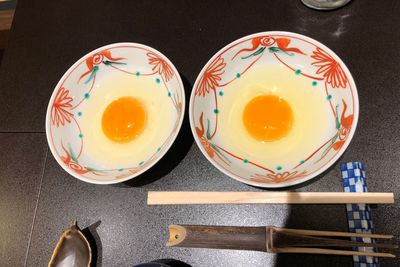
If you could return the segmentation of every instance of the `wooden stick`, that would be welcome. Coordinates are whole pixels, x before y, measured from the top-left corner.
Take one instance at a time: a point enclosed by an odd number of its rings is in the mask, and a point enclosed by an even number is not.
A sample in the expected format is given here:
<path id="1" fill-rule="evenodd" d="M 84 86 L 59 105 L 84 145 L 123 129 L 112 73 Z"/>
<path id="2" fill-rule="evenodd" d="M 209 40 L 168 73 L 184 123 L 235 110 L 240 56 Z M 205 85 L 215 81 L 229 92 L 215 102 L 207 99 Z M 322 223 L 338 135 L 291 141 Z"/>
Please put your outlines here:
<path id="1" fill-rule="evenodd" d="M 285 248 L 275 248 L 275 252 L 278 253 L 295 253 L 314 254 L 318 254 L 339 255 L 350 255 L 363 256 L 384 257 L 388 257 L 393 258 L 397 257 L 393 254 L 387 253 L 371 252 L 357 251 L 335 250 L 331 249 L 309 248 L 304 248 L 289 247 Z"/>
<path id="2" fill-rule="evenodd" d="M 278 248 L 283 247 L 292 247 L 315 248 L 353 248 L 351 247 L 368 248 L 394 249 L 398 248 L 398 244 L 384 243 L 368 243 L 360 241 L 356 241 L 345 239 L 340 239 L 337 237 L 326 237 L 305 235 L 283 231 L 277 231 L 272 227 L 273 231 L 272 232 L 267 228 L 267 232 L 270 234 L 266 236 L 273 238 L 270 247 L 274 247 Z"/>
<path id="3" fill-rule="evenodd" d="M 260 251 L 266 252 L 266 227 L 251 227 L 229 226 L 213 226 L 191 225 L 169 225 L 169 234 L 170 236 L 166 246 L 201 248 L 222 249 L 249 250 Z"/>
<path id="4" fill-rule="evenodd" d="M 281 231 L 289 233 L 293 233 L 302 235 L 313 236 L 323 236 L 344 237 L 359 237 L 366 238 L 385 239 L 392 239 L 393 235 L 370 234 L 364 233 L 359 233 L 341 232 L 329 231 L 309 230 L 295 229 L 283 228 L 275 227 L 273 228 L 277 231 Z"/>
<path id="5" fill-rule="evenodd" d="M 345 204 L 349 203 L 380 204 L 390 204 L 394 203 L 394 197 L 393 193 L 361 193 L 339 192 L 204 192 L 182 191 L 166 191 L 162 192 L 153 191 L 149 191 L 147 205 L 154 205 L 199 204 Z"/>

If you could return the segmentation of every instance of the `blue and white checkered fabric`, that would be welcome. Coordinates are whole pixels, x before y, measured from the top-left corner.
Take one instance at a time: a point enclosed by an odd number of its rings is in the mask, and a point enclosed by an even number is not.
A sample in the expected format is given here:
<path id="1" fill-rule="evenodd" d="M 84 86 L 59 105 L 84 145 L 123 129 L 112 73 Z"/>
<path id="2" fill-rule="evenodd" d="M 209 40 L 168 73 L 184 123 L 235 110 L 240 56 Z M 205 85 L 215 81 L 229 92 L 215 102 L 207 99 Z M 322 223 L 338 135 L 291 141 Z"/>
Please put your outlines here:
<path id="1" fill-rule="evenodd" d="M 365 204 L 346 204 L 348 223 L 350 232 L 363 233 L 372 233 L 373 226 L 370 207 Z M 349 162 L 341 165 L 341 171 L 343 180 L 344 192 L 368 192 L 364 168 L 360 162 Z M 378 257 L 357 256 L 353 256 L 354 264 L 355 267 L 375 267 L 379 266 Z M 375 242 L 369 238 L 351 238 L 355 241 L 368 243 Z M 359 251 L 373 251 L 373 248 L 358 248 Z"/>

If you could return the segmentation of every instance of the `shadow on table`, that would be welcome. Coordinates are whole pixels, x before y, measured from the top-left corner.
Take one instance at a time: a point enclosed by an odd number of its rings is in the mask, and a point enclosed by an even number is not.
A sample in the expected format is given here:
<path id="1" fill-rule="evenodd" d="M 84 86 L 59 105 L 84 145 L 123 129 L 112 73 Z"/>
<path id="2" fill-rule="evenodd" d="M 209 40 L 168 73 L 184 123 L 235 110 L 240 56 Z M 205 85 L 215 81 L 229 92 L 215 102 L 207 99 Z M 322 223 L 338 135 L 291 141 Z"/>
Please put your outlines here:
<path id="1" fill-rule="evenodd" d="M 98 221 L 93 224 L 83 229 L 82 232 L 88 241 L 90 245 L 92 252 L 92 258 L 91 267 L 101 267 L 102 265 L 102 244 L 99 236 L 97 232 L 97 229 L 101 223 L 101 221 Z"/>
<path id="2" fill-rule="evenodd" d="M 173 259 L 159 259 L 161 260 L 157 260 L 147 263 L 143 263 L 138 265 L 132 266 L 135 267 L 190 267 L 192 266 L 181 261 Z"/>
<path id="3" fill-rule="evenodd" d="M 139 187 L 153 182 L 165 176 L 175 168 L 182 160 L 186 156 L 192 145 L 194 140 L 190 127 L 188 112 L 189 108 L 189 101 L 191 89 L 191 85 L 187 79 L 180 73 L 185 90 L 186 100 L 186 104 L 184 117 L 181 128 L 177 137 L 173 144 L 166 154 L 163 156 L 161 160 L 148 170 L 139 176 L 125 182 L 118 184 L 112 185 L 118 187 Z"/>

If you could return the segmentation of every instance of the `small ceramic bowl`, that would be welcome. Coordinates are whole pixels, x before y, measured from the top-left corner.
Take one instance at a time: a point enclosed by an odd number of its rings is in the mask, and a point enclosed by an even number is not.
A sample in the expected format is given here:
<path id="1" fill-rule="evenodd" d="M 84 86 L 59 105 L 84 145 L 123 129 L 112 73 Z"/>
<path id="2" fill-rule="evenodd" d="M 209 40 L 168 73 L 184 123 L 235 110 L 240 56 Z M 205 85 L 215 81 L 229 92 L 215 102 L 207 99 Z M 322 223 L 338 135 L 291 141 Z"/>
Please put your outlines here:
<path id="1" fill-rule="evenodd" d="M 203 68 L 198 76 L 191 94 L 189 115 L 192 130 L 197 144 L 206 158 L 217 168 L 228 176 L 244 183 L 260 187 L 274 188 L 290 186 L 304 182 L 320 174 L 330 167 L 343 153 L 354 135 L 358 119 L 359 107 L 357 90 L 352 76 L 348 69 L 339 57 L 327 47 L 315 40 L 299 34 L 275 31 L 257 33 L 244 37 L 229 44 L 213 56 Z M 317 92 L 319 97 L 311 100 L 307 98 L 312 97 L 306 93 L 297 97 L 299 104 L 302 100 L 310 102 L 306 109 L 310 112 L 319 112 L 313 109 L 314 105 L 319 106 L 327 112 L 323 119 L 330 126 L 322 131 L 313 130 L 309 127 L 317 138 L 304 138 L 300 142 L 308 142 L 303 154 L 296 145 L 290 148 L 283 147 L 286 152 L 278 148 L 264 157 L 258 157 L 252 154 L 243 139 L 226 138 L 228 131 L 233 136 L 241 131 L 234 128 L 226 127 L 226 120 L 242 120 L 226 114 L 230 113 L 228 99 L 234 99 L 236 93 L 244 97 L 245 91 L 239 91 L 237 84 L 252 75 L 256 69 L 264 67 L 274 70 L 272 74 L 264 73 L 271 76 L 272 84 L 284 83 L 285 75 L 289 75 L 292 80 L 304 84 L 310 92 Z M 299 94 L 294 85 L 289 94 Z M 274 154 L 281 156 L 280 162 L 274 159 Z M 282 158 L 283 153 L 288 154 L 288 159 Z M 231 140 L 239 140 L 237 145 Z M 292 154 L 297 154 L 293 159 Z"/>
<path id="2" fill-rule="evenodd" d="M 46 118 L 46 131 L 48 143 L 52 154 L 63 169 L 73 176 L 83 181 L 98 184 L 110 184 L 122 182 L 138 176 L 150 168 L 164 156 L 176 138 L 184 118 L 185 101 L 184 88 L 179 73 L 169 59 L 155 49 L 144 45 L 133 43 L 115 43 L 97 49 L 87 54 L 76 62 L 63 76 L 55 87 L 48 106 Z M 91 141 L 88 136 L 83 130 L 82 124 L 86 116 L 94 116 L 84 112 L 87 105 L 96 98 L 98 88 L 114 77 L 121 77 L 122 74 L 125 79 L 139 81 L 144 78 L 153 82 L 159 94 L 166 98 L 164 108 L 158 111 L 161 117 L 165 113 L 172 114 L 169 130 L 159 139 L 153 140 L 152 144 L 157 146 L 147 156 L 123 166 L 107 168 L 97 162 L 95 157 L 91 157 L 88 145 Z M 141 88 L 139 94 L 148 94 L 147 88 Z M 94 113 L 102 114 L 104 110 L 99 107 Z M 132 155 L 137 152 L 128 150 Z"/>

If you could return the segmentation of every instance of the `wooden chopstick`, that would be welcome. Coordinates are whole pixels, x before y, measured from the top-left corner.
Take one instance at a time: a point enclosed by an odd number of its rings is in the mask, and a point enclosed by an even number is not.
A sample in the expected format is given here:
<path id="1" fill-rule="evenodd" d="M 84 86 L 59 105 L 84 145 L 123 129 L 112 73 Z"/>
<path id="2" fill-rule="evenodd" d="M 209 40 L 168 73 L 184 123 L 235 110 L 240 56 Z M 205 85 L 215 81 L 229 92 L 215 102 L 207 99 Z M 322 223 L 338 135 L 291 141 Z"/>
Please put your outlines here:
<path id="1" fill-rule="evenodd" d="M 399 247 L 397 244 L 387 243 L 369 243 L 357 241 L 343 239 L 339 239 L 336 237 L 332 238 L 332 236 L 328 237 L 305 235 L 284 231 L 273 231 L 276 229 L 273 229 L 272 236 L 273 239 L 271 245 L 277 248 L 284 247 L 292 247 L 315 248 L 329 247 L 342 248 L 356 247 L 367 248 L 395 249 Z"/>
<path id="2" fill-rule="evenodd" d="M 328 231 L 308 230 L 296 229 L 282 228 L 274 227 L 275 230 L 279 232 L 279 231 L 283 231 L 288 233 L 292 233 L 310 236 L 322 236 L 343 237 L 358 237 L 365 238 L 384 239 L 392 239 L 393 235 L 370 234 L 364 233 L 358 233 L 342 232 Z"/>
<path id="3" fill-rule="evenodd" d="M 183 191 L 149 191 L 147 205 L 166 205 L 189 204 L 344 204 L 351 203 L 356 204 L 360 203 L 367 204 L 390 204 L 394 203 L 394 197 L 393 193 L 363 193 L 341 192 L 205 192 Z"/>
<path id="4" fill-rule="evenodd" d="M 320 254 L 341 255 L 350 255 L 363 256 L 384 257 L 388 257 L 393 258 L 397 257 L 394 254 L 388 253 L 373 252 L 357 251 L 337 250 L 331 249 L 309 248 L 304 248 L 289 247 L 285 248 L 275 248 L 275 252 L 278 253 L 294 253 L 315 254 Z"/>

